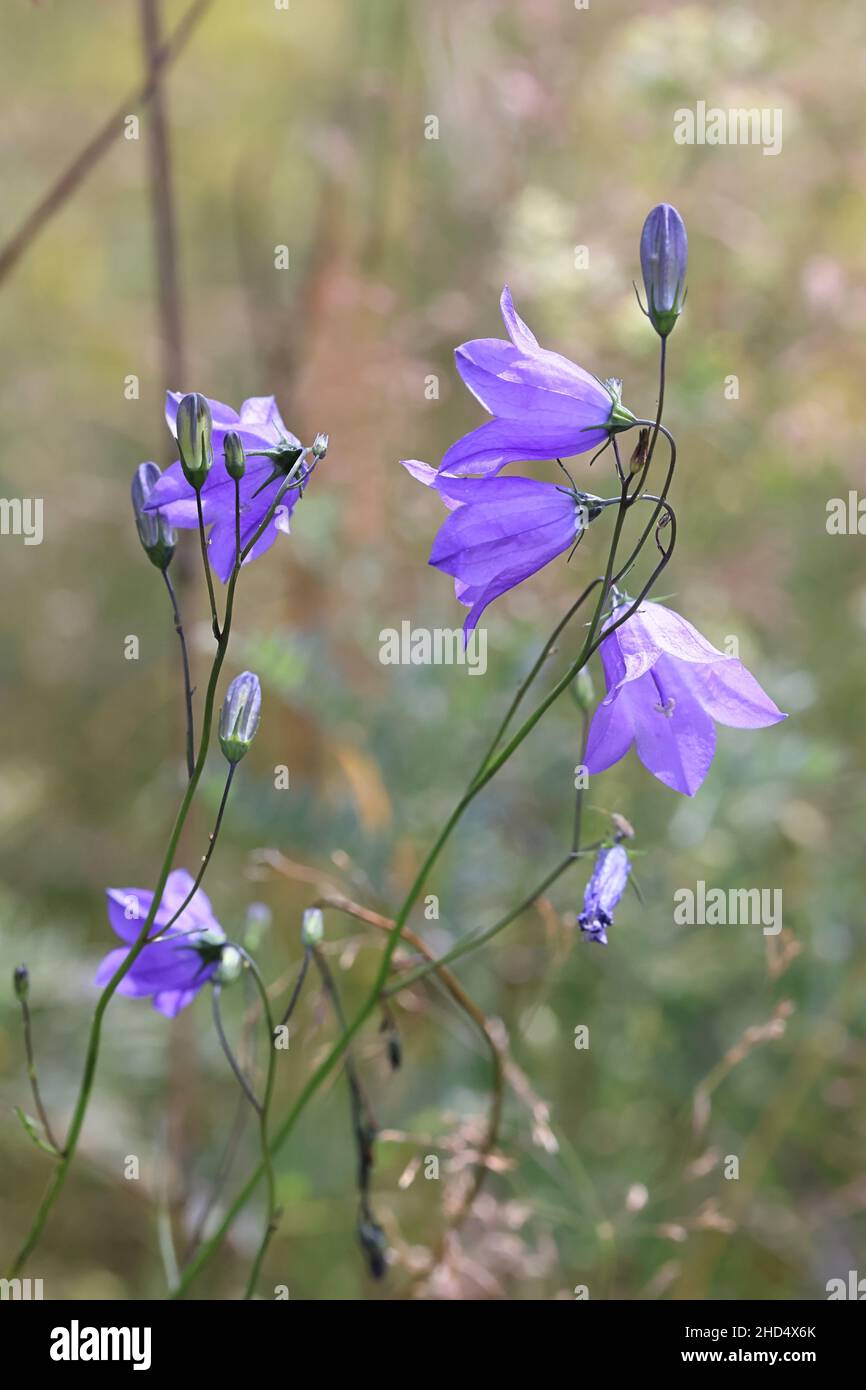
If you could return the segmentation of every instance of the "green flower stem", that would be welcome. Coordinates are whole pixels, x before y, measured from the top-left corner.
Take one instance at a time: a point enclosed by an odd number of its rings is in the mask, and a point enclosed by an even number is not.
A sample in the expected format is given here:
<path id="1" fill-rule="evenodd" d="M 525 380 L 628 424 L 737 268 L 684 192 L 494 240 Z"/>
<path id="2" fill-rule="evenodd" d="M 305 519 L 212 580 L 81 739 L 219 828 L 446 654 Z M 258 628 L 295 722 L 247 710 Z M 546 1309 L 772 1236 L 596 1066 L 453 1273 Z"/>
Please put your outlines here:
<path id="1" fill-rule="evenodd" d="M 262 1104 L 258 1111 L 262 1164 L 265 1176 L 267 1195 L 266 1221 L 263 1236 L 251 1269 L 243 1298 L 247 1300 L 252 1298 L 264 1258 L 271 1239 L 276 1230 L 280 1214 L 277 1205 L 276 1184 L 269 1133 L 270 1114 L 276 1070 L 275 1027 L 266 987 L 252 957 L 243 952 L 259 992 L 268 1034 L 268 1059 Z"/>
<path id="2" fill-rule="evenodd" d="M 519 687 L 473 780 L 480 776 L 490 758 L 500 743 L 525 695 L 537 676 L 562 632 L 596 586 L 603 582 L 600 575 L 586 587 L 568 610 L 549 636 L 531 669 Z"/>
<path id="3" fill-rule="evenodd" d="M 34 1104 L 50 1148 L 54 1151 L 56 1156 L 60 1156 L 61 1150 L 53 1132 L 42 1097 L 38 1079 L 38 1074 L 32 1037 L 31 1015 L 27 998 L 21 998 L 20 1002 L 27 1068 Z"/>
<path id="4" fill-rule="evenodd" d="M 194 722 L 190 668 L 186 640 L 175 590 L 166 568 L 161 571 L 167 590 L 172 608 L 175 629 L 180 643 L 182 662 L 186 719 L 186 757 L 188 777 L 192 777 L 195 765 Z"/>
<path id="5" fill-rule="evenodd" d="M 209 834 L 208 846 L 192 886 L 182 903 L 164 926 L 160 926 L 156 934 L 149 938 L 148 944 L 152 944 L 164 938 L 189 905 L 201 885 L 214 851 L 224 815 L 228 798 L 238 763 L 229 763 L 228 769 L 213 830 Z M 177 932 L 176 937 L 184 934 Z"/>
<path id="6" fill-rule="evenodd" d="M 14 1260 L 8 1278 L 16 1276 L 38 1243 L 49 1215 L 63 1188 L 75 1153 L 92 1092 L 98 1060 L 103 1016 L 113 995 L 146 945 L 153 921 L 161 901 L 177 848 L 206 761 L 212 726 L 217 684 L 229 642 L 235 592 L 241 564 L 236 564 L 227 587 L 224 624 L 219 639 L 206 693 L 198 757 L 175 820 L 159 875 L 150 910 L 140 932 L 128 954 L 104 989 L 96 1005 L 89 1035 L 82 1080 L 62 1156 L 55 1169 L 26 1240 Z M 293 478 L 291 473 L 280 488 L 259 527 L 240 557 L 242 563 L 271 520 L 284 494 L 292 484 Z M 204 561 L 209 575 L 207 556 L 204 550 Z"/>
<path id="7" fill-rule="evenodd" d="M 212 576 L 207 551 L 207 538 L 206 538 L 200 487 L 196 487 L 195 492 L 198 522 L 198 530 L 203 567 L 205 572 L 212 624 L 213 635 L 218 644 L 222 641 Z"/>

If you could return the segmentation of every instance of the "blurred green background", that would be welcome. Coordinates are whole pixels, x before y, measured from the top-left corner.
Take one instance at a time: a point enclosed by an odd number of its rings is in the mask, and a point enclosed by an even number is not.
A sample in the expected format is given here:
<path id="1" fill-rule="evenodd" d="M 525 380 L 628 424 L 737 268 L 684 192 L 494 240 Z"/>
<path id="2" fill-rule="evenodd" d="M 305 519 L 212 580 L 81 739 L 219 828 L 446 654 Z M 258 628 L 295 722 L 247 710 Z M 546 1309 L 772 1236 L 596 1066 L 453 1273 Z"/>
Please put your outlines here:
<path id="1" fill-rule="evenodd" d="M 602 376 L 621 375 L 633 410 L 654 411 L 658 342 L 634 303 L 640 226 L 653 203 L 674 202 L 690 232 L 690 299 L 671 342 L 666 421 L 679 438 L 679 544 L 661 590 L 717 645 L 736 635 L 743 658 L 791 719 L 769 732 L 720 731 L 717 761 L 694 802 L 666 790 L 630 757 L 591 785 L 585 833 L 604 834 L 608 809 L 634 823 L 642 904 L 629 893 L 604 951 L 574 939 L 584 866 L 456 973 L 475 1001 L 507 1034 L 511 1065 L 496 1159 L 470 1221 L 442 1244 L 490 1104 L 491 1060 L 476 1030 L 436 986 L 402 996 L 403 1070 L 391 1076 L 375 1022 L 355 1050 L 380 1128 L 373 1203 L 396 1255 L 386 1282 L 371 1284 L 355 1244 L 355 1160 L 342 1075 L 312 1102 L 278 1160 L 282 1219 L 259 1283 L 308 1298 L 570 1299 L 584 1285 L 592 1298 L 824 1298 L 826 1281 L 865 1267 L 863 680 L 866 598 L 862 537 L 827 535 L 826 502 L 864 485 L 859 412 L 866 366 L 864 86 L 866 15 L 860 5 L 609 3 L 578 11 L 569 0 L 302 0 L 210 5 L 165 80 L 164 113 L 175 215 L 175 249 L 158 266 L 153 104 L 125 103 L 147 74 L 142 4 L 14 0 L 4 16 L 1 244 L 5 243 L 114 108 L 140 117 L 139 139 L 116 138 L 0 279 L 0 495 L 44 498 L 43 545 L 3 536 L 2 971 L 30 964 L 37 1050 L 48 1107 L 61 1125 L 75 1097 L 100 956 L 114 944 L 102 905 L 104 886 L 152 886 L 183 781 L 178 658 L 163 588 L 138 547 L 127 495 L 140 460 L 171 461 L 162 400 L 167 385 L 232 402 L 273 391 L 295 433 L 329 432 L 332 448 L 295 519 L 294 534 L 244 574 L 227 674 L 253 666 L 265 685 L 264 726 L 241 771 L 206 887 L 222 924 L 237 934 L 251 902 L 268 903 L 274 920 L 256 952 L 268 980 L 288 980 L 300 961 L 299 914 L 325 881 L 369 908 L 391 914 L 546 634 L 607 553 L 603 518 L 579 550 L 488 610 L 488 672 L 380 665 L 379 630 L 401 624 L 451 628 L 463 620 L 449 580 L 425 564 L 441 511 L 396 460 L 430 460 L 485 417 L 454 371 L 452 349 L 466 338 L 502 334 L 496 302 L 504 282 L 540 339 Z M 27 1271 L 44 1279 L 46 1297 L 162 1298 L 169 1219 L 181 1256 L 236 1117 L 237 1099 L 203 996 L 172 1025 L 141 1002 L 116 999 L 109 1010 L 96 1093 L 68 1188 Z M 567 847 L 580 721 L 564 697 L 468 816 L 431 879 L 441 919 L 412 921 L 438 951 L 524 896 Z M 11 1106 L 30 1108 L 18 1014 L 6 988 L 0 1018 L 2 1247 L 21 1241 L 51 1168 L 18 1127 Z M 673 892 L 703 879 L 709 886 L 782 888 L 785 931 L 673 925 Z M 672 113 L 697 103 L 783 109 L 783 150 L 676 145 Z M 279 1071 L 279 1115 L 334 1037 L 334 1019 L 312 984 Z M 331 959 L 348 1010 L 364 999 L 382 944 L 376 933 L 329 912 Z M 258 1199 L 195 1287 L 199 1296 L 238 1297 L 262 1227 Z M 183 533 L 182 595 L 200 688 L 212 649 L 192 533 Z M 216 809 L 223 765 L 215 752 L 178 861 L 195 869 Z M 256 1161 L 255 1127 L 248 1121 L 226 1190 Z M 261 866 L 260 848 L 286 855 L 305 884 Z M 173 264 L 179 288 L 175 327 L 159 311 Z M 584 456 L 575 477 L 609 493 L 606 459 L 587 475 Z M 166 34 L 186 7 L 149 6 Z M 581 637 L 576 627 L 553 659 L 558 672 Z M 413 1168 L 431 1153 L 442 1161 L 438 1181 Z M 278 764 L 290 768 L 290 790 L 274 790 Z M 128 1155 L 140 1158 L 139 1180 L 123 1179 Z"/>

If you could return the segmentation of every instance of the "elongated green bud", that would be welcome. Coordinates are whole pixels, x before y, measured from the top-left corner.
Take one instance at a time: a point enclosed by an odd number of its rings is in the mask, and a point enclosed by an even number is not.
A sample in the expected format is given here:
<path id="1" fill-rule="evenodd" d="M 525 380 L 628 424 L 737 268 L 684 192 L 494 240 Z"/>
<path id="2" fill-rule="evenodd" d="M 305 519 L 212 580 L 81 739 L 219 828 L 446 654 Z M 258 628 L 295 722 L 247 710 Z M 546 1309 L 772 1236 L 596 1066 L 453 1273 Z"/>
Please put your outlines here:
<path id="1" fill-rule="evenodd" d="M 233 431 L 228 431 L 225 436 L 223 447 L 226 471 L 231 479 L 239 481 L 243 478 L 245 471 L 245 451 L 239 435 Z"/>
<path id="2" fill-rule="evenodd" d="M 213 464 L 212 421 L 210 406 L 206 398 L 197 392 L 183 397 L 178 407 L 176 425 L 181 464 L 187 480 L 198 492 L 201 488 Z"/>

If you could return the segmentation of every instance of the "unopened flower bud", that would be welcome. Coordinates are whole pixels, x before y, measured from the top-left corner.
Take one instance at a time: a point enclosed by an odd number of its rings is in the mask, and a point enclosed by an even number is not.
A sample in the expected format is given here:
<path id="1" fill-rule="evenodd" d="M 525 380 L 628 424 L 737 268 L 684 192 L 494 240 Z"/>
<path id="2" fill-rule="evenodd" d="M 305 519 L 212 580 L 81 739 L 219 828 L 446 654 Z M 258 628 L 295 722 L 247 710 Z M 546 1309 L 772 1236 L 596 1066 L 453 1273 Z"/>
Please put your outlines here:
<path id="1" fill-rule="evenodd" d="M 21 1002 L 25 1002 L 29 994 L 29 971 L 26 965 L 20 965 L 14 968 L 13 977 L 13 981 L 15 996 Z"/>
<path id="2" fill-rule="evenodd" d="M 305 911 L 303 915 L 301 933 L 301 940 L 304 947 L 309 948 L 319 945 L 323 939 L 324 933 L 324 920 L 322 911 L 317 908 L 310 908 Z"/>
<path id="3" fill-rule="evenodd" d="M 213 464 L 212 421 L 210 406 L 206 398 L 197 392 L 184 396 L 178 406 L 176 422 L 177 438 L 183 472 L 189 483 L 196 491 L 200 490 Z"/>
<path id="4" fill-rule="evenodd" d="M 219 720 L 219 742 L 225 756 L 230 763 L 237 763 L 248 751 L 259 725 L 261 709 L 261 689 L 259 679 L 253 672 L 243 672 L 230 683 L 224 699 Z"/>
<path id="5" fill-rule="evenodd" d="M 131 488 L 132 505 L 136 526 L 141 543 L 151 562 L 162 571 L 168 567 L 176 547 L 177 537 L 175 529 L 167 522 L 159 511 L 144 511 L 145 506 L 161 475 L 161 471 L 155 462 L 146 462 L 139 465 L 133 477 Z"/>
<path id="6" fill-rule="evenodd" d="M 660 204 L 651 211 L 644 224 L 640 246 L 640 257 L 647 302 L 646 312 L 658 334 L 664 339 L 671 332 L 682 309 L 685 299 L 685 282 L 688 253 L 688 243 L 686 229 L 680 214 L 670 204 Z"/>
<path id="7" fill-rule="evenodd" d="M 329 445 L 329 436 L 325 433 L 318 433 L 315 438 L 311 447 L 311 451 L 314 457 L 318 460 L 324 458 L 327 453 Z"/>
<path id="8" fill-rule="evenodd" d="M 225 436 L 223 446 L 226 471 L 233 480 L 239 481 L 243 478 L 245 471 L 245 451 L 239 435 L 234 431 L 228 431 Z"/>
<path id="9" fill-rule="evenodd" d="M 226 945 L 222 949 L 217 969 L 214 975 L 214 981 L 223 986 L 232 984 L 238 980 L 243 970 L 244 960 L 240 951 L 234 945 Z"/>

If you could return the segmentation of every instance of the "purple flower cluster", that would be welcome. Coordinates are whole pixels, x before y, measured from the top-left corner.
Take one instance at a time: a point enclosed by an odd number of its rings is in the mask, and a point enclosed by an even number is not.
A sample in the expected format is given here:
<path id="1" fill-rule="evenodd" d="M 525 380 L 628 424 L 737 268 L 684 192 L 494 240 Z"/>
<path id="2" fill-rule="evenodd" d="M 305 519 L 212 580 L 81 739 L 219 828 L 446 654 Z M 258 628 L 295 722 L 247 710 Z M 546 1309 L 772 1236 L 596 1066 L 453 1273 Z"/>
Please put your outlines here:
<path id="1" fill-rule="evenodd" d="M 637 421 L 621 402 L 619 380 L 602 381 L 559 354 L 544 348 L 517 313 L 507 286 L 500 299 L 508 339 L 476 339 L 457 348 L 456 364 L 463 381 L 493 418 L 450 446 L 437 469 L 415 459 L 402 462 L 413 477 L 436 492 L 449 513 L 434 542 L 428 563 L 454 578 L 456 598 L 469 610 L 463 627 L 467 640 L 488 605 L 577 544 L 589 522 L 610 502 L 566 485 L 501 474 L 504 467 L 520 461 L 563 460 L 603 445 Z M 623 758 L 634 743 L 642 763 L 664 784 L 690 796 L 702 785 L 715 753 L 715 723 L 741 728 L 765 727 L 785 717 L 740 661 L 715 649 L 683 617 L 649 601 L 614 628 L 630 601 L 617 594 L 599 647 L 608 691 L 591 724 L 586 757 L 590 773 L 604 770 Z M 676 209 L 661 203 L 646 217 L 640 250 L 650 320 L 662 339 L 671 332 L 684 304 L 688 249 L 686 229 Z"/>
<path id="2" fill-rule="evenodd" d="M 212 568 L 224 583 L 228 580 L 236 559 L 235 510 L 235 482 L 226 470 L 224 446 L 227 434 L 237 435 L 246 453 L 246 466 L 240 485 L 242 549 L 251 541 L 272 504 L 283 475 L 271 457 L 256 457 L 256 451 L 280 449 L 289 464 L 301 456 L 301 442 L 285 428 L 273 396 L 249 398 L 242 403 L 240 414 L 217 400 L 209 400 L 213 423 L 212 436 L 214 462 L 200 490 L 205 525 L 211 527 L 208 540 L 208 554 Z M 170 526 L 192 529 L 199 527 L 195 495 L 179 460 L 166 469 L 153 488 L 144 511 L 158 512 Z M 275 514 L 252 549 L 245 564 L 257 558 L 272 546 L 280 532 L 289 533 L 289 520 L 300 495 L 300 489 L 291 489 L 283 498 Z M 168 392 L 165 415 L 172 434 L 177 438 L 177 412 L 183 393 Z"/>
<path id="3" fill-rule="evenodd" d="M 455 353 L 457 368 L 466 385 L 494 418 L 457 442 L 445 453 L 438 470 L 414 459 L 402 463 L 417 480 L 435 489 L 451 512 L 435 541 L 429 563 L 455 578 L 456 598 L 470 610 L 464 627 L 467 636 L 488 604 L 573 547 L 585 527 L 594 499 L 570 487 L 524 478 L 497 476 L 510 462 L 572 457 L 602 445 L 617 431 L 629 427 L 635 418 L 621 403 L 619 381 L 602 382 L 561 355 L 543 348 L 514 308 L 508 286 L 501 295 L 501 311 L 510 340 L 480 339 L 463 344 Z"/>

